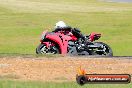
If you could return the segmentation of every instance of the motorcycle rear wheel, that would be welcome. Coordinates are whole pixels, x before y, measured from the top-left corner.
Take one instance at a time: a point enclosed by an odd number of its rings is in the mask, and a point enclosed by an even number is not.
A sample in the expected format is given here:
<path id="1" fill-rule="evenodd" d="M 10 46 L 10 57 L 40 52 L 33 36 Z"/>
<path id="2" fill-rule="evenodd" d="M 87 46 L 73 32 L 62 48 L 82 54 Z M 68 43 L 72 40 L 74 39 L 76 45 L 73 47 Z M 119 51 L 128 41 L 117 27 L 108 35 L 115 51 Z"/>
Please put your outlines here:
<path id="1" fill-rule="evenodd" d="M 111 56 L 113 56 L 113 52 L 110 46 L 102 42 L 95 42 L 95 44 L 101 44 L 103 47 L 103 52 L 101 53 L 97 53 L 96 51 L 97 56 L 98 55 Z M 98 48 L 98 50 L 99 50 L 99 49 Z"/>

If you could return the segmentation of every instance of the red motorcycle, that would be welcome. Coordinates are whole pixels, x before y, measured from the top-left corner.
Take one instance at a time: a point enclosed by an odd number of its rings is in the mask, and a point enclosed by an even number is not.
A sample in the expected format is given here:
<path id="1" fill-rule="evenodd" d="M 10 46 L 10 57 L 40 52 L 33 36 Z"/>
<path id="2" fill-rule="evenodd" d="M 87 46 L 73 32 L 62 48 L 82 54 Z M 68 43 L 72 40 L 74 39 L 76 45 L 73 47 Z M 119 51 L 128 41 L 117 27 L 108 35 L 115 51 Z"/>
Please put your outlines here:
<path id="1" fill-rule="evenodd" d="M 79 37 L 83 35 L 80 35 L 80 31 L 76 30 L 72 30 L 71 32 L 67 31 L 50 32 L 45 31 L 43 32 L 41 37 L 40 44 L 36 49 L 36 54 L 49 54 L 47 53 L 56 54 L 62 54 L 79 55 L 96 55 L 109 56 L 113 56 L 113 53 L 111 48 L 106 44 L 102 42 L 94 42 L 94 41 L 99 39 L 101 36 L 101 34 L 93 33 L 92 33 L 88 36 L 84 36 L 84 34 L 82 39 L 82 37 Z"/>

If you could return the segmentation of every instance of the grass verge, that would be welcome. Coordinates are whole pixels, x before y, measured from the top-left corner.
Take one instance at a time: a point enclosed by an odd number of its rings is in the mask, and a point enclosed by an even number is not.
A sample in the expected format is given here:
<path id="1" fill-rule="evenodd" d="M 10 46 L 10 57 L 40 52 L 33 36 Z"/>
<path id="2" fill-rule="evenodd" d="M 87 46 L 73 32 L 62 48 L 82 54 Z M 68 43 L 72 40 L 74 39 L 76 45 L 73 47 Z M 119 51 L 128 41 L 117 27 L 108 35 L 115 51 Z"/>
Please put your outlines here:
<path id="1" fill-rule="evenodd" d="M 28 81 L 18 81 L 4 80 L 0 80 L 0 88 L 131 88 L 132 84 L 132 83 L 128 84 L 87 84 L 83 86 L 78 85 L 76 82 L 63 82 L 59 83 L 51 82 L 42 82 L 30 81 L 26 82 Z"/>

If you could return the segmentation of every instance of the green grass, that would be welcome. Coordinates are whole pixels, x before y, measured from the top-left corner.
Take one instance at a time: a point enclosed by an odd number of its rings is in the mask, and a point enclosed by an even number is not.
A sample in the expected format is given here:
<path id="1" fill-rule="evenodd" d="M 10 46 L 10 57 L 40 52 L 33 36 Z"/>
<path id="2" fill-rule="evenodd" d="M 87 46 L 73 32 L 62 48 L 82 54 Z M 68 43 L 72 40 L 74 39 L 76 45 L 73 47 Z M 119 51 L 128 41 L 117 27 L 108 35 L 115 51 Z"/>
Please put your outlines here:
<path id="1" fill-rule="evenodd" d="M 35 54 L 35 49 L 39 43 L 39 39 L 41 34 L 43 30 L 47 29 L 50 31 L 53 29 L 54 25 L 57 21 L 62 20 L 66 22 L 69 25 L 80 28 L 84 34 L 89 34 L 92 32 L 98 32 L 102 34 L 102 39 L 98 40 L 106 43 L 112 47 L 114 54 L 114 55 L 127 56 L 131 56 L 132 54 L 132 46 L 131 48 L 132 40 L 132 4 L 128 3 L 115 3 L 99 2 L 95 0 L 82 0 L 84 1 L 78 0 L 61 0 L 59 3 L 52 0 L 44 0 L 46 1 L 40 0 L 23 0 L 22 4 L 19 3 L 21 2 L 16 2 L 11 0 L 7 0 L 10 2 L 0 2 L 0 53 L 3 54 L 31 54 Z"/>
<path id="2" fill-rule="evenodd" d="M 78 85 L 76 82 L 66 82 L 62 83 L 48 82 L 42 82 L 30 81 L 26 82 L 28 81 L 17 81 L 5 80 L 1 80 L 0 83 L 0 88 L 131 88 L 132 86 L 131 82 L 130 84 L 87 84 L 83 86 Z"/>

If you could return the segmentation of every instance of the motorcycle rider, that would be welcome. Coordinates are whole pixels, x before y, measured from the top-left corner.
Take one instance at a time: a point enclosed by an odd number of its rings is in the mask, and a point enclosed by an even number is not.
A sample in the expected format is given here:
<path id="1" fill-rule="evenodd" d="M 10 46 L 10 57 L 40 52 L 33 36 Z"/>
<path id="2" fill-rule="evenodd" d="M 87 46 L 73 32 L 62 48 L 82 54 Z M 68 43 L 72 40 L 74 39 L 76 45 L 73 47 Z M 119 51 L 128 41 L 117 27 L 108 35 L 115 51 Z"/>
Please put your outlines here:
<path id="1" fill-rule="evenodd" d="M 60 21 L 56 23 L 54 29 L 55 27 L 54 31 L 51 32 L 53 32 L 66 31 L 72 32 L 71 31 L 72 28 L 71 27 L 66 25 L 63 21 Z"/>
<path id="2" fill-rule="evenodd" d="M 62 21 L 60 21 L 56 23 L 54 29 L 55 27 L 54 31 L 51 32 L 57 32 L 62 31 L 66 32 L 64 33 L 67 34 L 67 35 L 71 33 L 78 38 L 86 39 L 85 38 L 82 34 L 81 31 L 77 28 L 72 28 L 72 27 L 65 25 L 67 24 Z"/>

